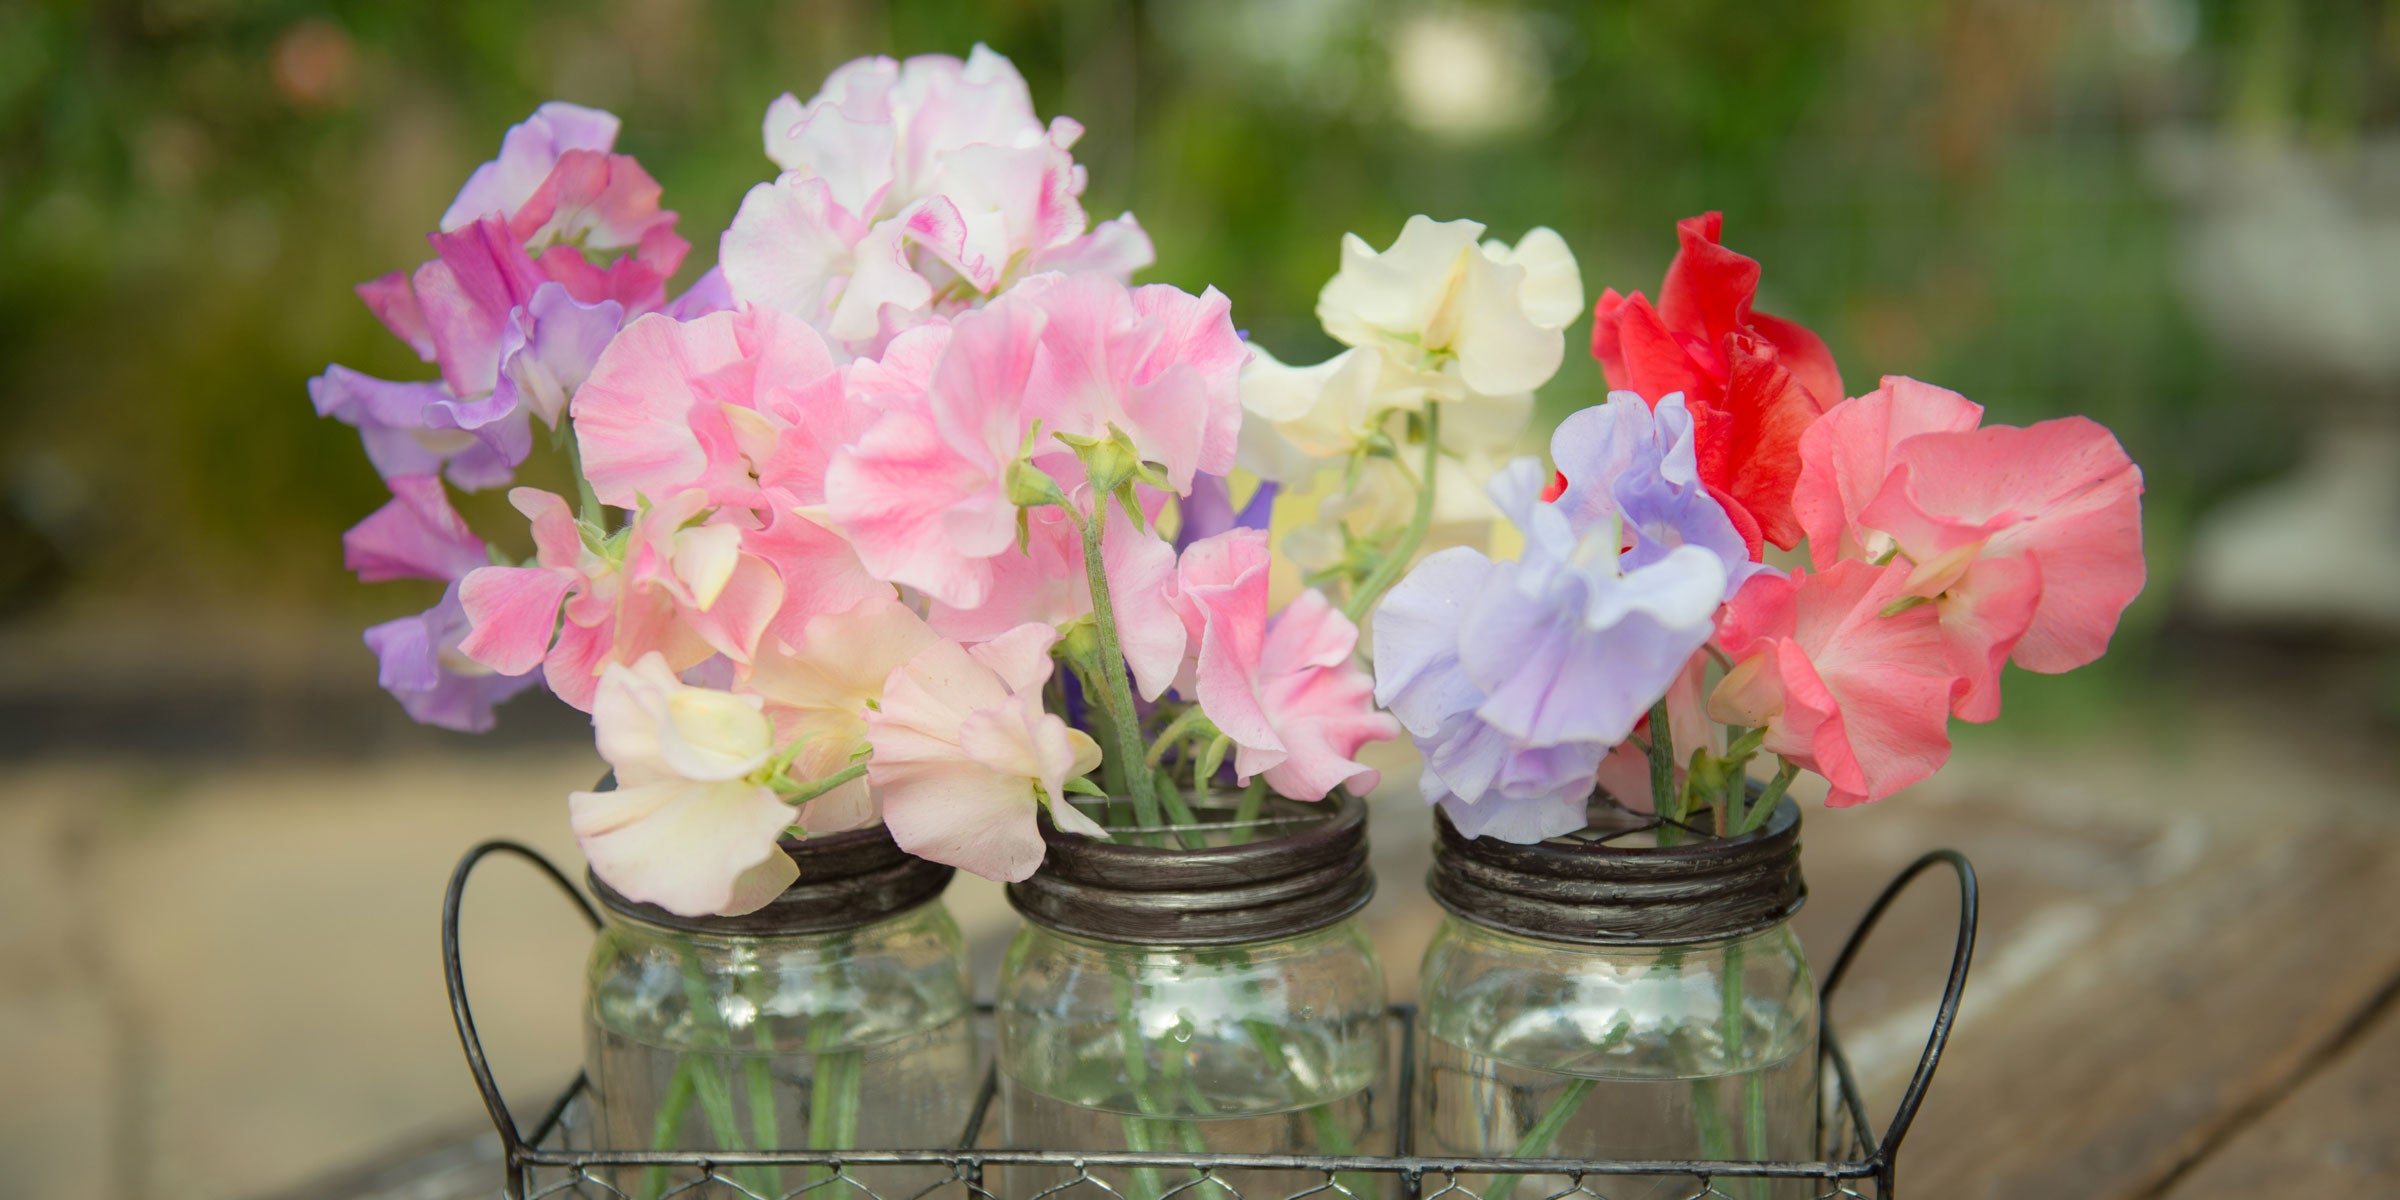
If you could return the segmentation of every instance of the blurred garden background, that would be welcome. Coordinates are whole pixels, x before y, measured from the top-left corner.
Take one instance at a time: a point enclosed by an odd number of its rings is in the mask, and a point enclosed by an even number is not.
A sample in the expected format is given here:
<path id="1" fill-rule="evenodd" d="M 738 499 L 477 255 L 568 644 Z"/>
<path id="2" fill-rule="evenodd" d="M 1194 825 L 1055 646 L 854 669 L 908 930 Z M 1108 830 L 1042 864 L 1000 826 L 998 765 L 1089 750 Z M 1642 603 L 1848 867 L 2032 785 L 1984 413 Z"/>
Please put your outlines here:
<path id="1" fill-rule="evenodd" d="M 0 748 L 20 779 L 0 811 L 0 1078 L 80 1079 L 43 1099 L 0 1094 L 0 1162 L 36 1165 L 0 1182 L 0 1196 L 243 1196 L 287 1186 L 473 1114 L 473 1097 L 445 1043 L 430 938 L 442 869 L 474 837 L 510 831 L 567 852 L 560 794 L 595 770 L 582 717 L 539 695 L 509 705 L 487 740 L 416 729 L 381 692 L 357 630 L 432 601 L 405 583 L 361 588 L 342 569 L 338 535 L 385 498 L 352 430 L 312 414 L 303 384 L 332 361 L 392 379 L 432 375 L 353 298 L 351 285 L 424 258 L 423 235 L 505 128 L 551 97 L 611 109 L 695 246 L 677 286 L 703 271 L 746 188 L 772 175 L 759 143 L 764 105 L 853 56 L 999 49 L 1025 72 L 1041 112 L 1079 118 L 1093 215 L 1133 210 L 1159 249 L 1148 279 L 1226 291 L 1237 323 L 1289 362 L 1331 352 L 1312 310 L 1347 230 L 1385 246 L 1412 212 L 1479 219 L 1507 238 L 1548 223 L 1576 250 L 1587 293 L 1657 289 L 1680 216 L 1723 209 L 1726 243 L 1765 264 L 1760 306 L 1818 330 L 1856 394 L 1888 371 L 1952 386 L 2012 424 L 2083 412 L 2114 428 L 2146 474 L 2151 583 L 2105 662 L 2072 678 L 2012 676 L 2008 721 L 1960 733 L 1970 764 L 2028 752 L 2175 756 L 2209 735 L 2196 710 L 2236 701 L 2284 723 L 2253 726 L 2266 754 L 2283 728 L 2370 748 L 2400 724 L 2400 10 L 2367 0 L 1831 0 L 1806 4 L 1152 0 L 1142 3 L 609 0 L 531 5 L 17 0 L 0 8 Z M 1583 319 L 1533 435 L 1604 392 Z M 515 936 L 524 979 L 572 975 L 581 949 L 563 918 Z M 421 1033 L 408 1082 L 355 1067 L 400 1019 Z M 573 1038 L 502 1024 L 566 1061 Z M 296 1081 L 219 1103 L 270 1066 Z M 160 1066 L 199 1044 L 199 1066 Z"/>

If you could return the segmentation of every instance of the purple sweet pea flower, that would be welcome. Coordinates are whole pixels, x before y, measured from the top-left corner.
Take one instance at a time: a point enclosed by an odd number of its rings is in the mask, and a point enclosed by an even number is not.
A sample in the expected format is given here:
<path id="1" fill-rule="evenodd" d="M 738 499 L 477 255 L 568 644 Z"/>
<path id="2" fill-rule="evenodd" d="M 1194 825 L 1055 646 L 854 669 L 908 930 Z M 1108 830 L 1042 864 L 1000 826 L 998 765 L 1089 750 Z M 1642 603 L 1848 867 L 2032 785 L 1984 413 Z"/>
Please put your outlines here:
<path id="1" fill-rule="evenodd" d="M 1653 409 L 1635 392 L 1617 391 L 1603 404 L 1576 412 L 1560 424 L 1552 439 L 1552 460 L 1569 485 L 1553 505 L 1578 535 L 1620 519 L 1628 542 L 1623 564 L 1629 570 L 1658 562 L 1677 546 L 1696 545 L 1716 555 L 1727 574 L 1724 598 L 1729 598 L 1753 575 L 1773 569 L 1750 559 L 1744 540 L 1720 504 L 1698 480 L 1693 422 L 1681 393 L 1669 394 Z"/>
<path id="2" fill-rule="evenodd" d="M 498 675 L 460 655 L 457 644 L 471 629 L 460 602 L 458 585 L 453 582 L 437 605 L 423 613 L 379 624 L 364 631 L 364 642 L 380 658 L 379 682 L 417 722 L 462 732 L 481 733 L 494 726 L 494 706 L 541 682 L 539 668 L 514 676 Z"/>
<path id="3" fill-rule="evenodd" d="M 1273 481 L 1262 481 L 1239 513 L 1232 509 L 1230 483 L 1226 477 L 1201 473 L 1195 475 L 1191 492 L 1180 499 L 1181 524 L 1173 544 L 1178 555 L 1191 544 L 1236 528 L 1267 530 L 1271 526 L 1272 512 L 1279 485 Z"/>
<path id="4" fill-rule="evenodd" d="M 456 404 L 456 397 L 437 382 L 400 382 L 377 379 L 340 365 L 330 365 L 324 374 L 309 381 L 309 391 L 317 412 L 358 429 L 370 461 L 385 479 L 441 473 L 466 492 L 505 485 L 513 477 L 513 465 L 525 456 L 522 451 L 513 459 L 473 433 L 431 425 L 427 413 L 437 405 Z"/>
<path id="5" fill-rule="evenodd" d="M 1618 522 L 1577 530 L 1564 512 L 1537 499 L 1547 472 L 1530 457 L 1510 464 L 1488 487 L 1494 502 L 1525 532 L 1526 553 L 1520 562 L 1494 562 L 1468 547 L 1430 555 L 1389 593 L 1377 610 L 1374 655 L 1378 700 L 1407 726 L 1426 758 L 1419 788 L 1429 803 L 1441 803 L 1465 833 L 1530 842 L 1580 829 L 1599 762 L 1640 720 L 1711 633 L 1727 570 L 1714 553 L 1693 545 L 1672 546 L 1644 565 L 1620 556 Z"/>

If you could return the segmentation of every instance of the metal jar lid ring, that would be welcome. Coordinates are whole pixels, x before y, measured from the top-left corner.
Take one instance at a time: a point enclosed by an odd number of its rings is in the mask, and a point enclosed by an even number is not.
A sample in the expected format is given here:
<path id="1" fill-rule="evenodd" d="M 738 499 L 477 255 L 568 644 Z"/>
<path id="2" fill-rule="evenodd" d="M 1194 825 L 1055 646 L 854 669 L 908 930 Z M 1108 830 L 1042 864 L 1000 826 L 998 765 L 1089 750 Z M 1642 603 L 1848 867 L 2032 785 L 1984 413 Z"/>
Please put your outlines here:
<path id="1" fill-rule="evenodd" d="M 830 933 L 856 929 L 904 912 L 939 896 L 956 872 L 953 867 L 920 859 L 900 849 L 882 823 L 867 828 L 779 841 L 779 850 L 792 858 L 800 872 L 796 881 L 761 909 L 735 916 L 683 916 L 649 903 L 630 900 L 595 876 L 587 874 L 587 884 L 597 900 L 610 911 L 641 922 L 692 933 L 731 936 L 780 936 Z"/>
<path id="2" fill-rule="evenodd" d="M 1435 899 L 1458 917 L 1499 930 L 1545 940 L 1597 945 L 1675 945 L 1720 940 L 1756 932 L 1790 920 L 1807 898 L 1799 860 L 1799 810 L 1794 800 L 1782 798 L 1762 829 L 1735 837 L 1701 839 L 1673 846 L 1618 845 L 1608 839 L 1654 827 L 1655 820 L 1619 829 L 1595 828 L 1596 837 L 1556 838 L 1533 844 L 1513 844 L 1486 837 L 1467 838 L 1437 809 L 1435 859 L 1427 883 Z M 1593 811 L 1604 826 L 1609 816 L 1596 804 Z"/>
<path id="3" fill-rule="evenodd" d="M 1107 841 L 1062 832 L 1043 819 L 1047 858 L 1034 876 L 1008 887 L 1009 900 L 1028 920 L 1059 932 L 1105 941 L 1158 946 L 1221 945 L 1293 936 L 1336 923 L 1364 906 L 1375 888 L 1367 860 L 1364 803 L 1345 791 L 1318 803 L 1270 797 L 1258 827 L 1278 835 L 1227 845 L 1223 835 L 1235 828 L 1228 805 L 1203 803 L 1195 826 L 1160 829 L 1165 837 L 1143 839 L 1141 830 L 1123 830 Z M 1174 834 L 1193 831 L 1214 844 L 1186 848 Z"/>

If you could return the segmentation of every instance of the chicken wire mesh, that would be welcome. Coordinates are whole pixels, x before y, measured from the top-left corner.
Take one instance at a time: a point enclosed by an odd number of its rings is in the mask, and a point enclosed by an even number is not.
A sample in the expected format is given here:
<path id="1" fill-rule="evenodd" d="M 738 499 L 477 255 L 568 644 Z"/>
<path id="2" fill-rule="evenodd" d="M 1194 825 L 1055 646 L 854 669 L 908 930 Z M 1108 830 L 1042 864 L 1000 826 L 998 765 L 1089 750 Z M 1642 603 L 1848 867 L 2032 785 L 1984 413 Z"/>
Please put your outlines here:
<path id="1" fill-rule="evenodd" d="M 477 1034 L 459 957 L 458 920 L 465 885 L 478 863 L 496 852 L 520 857 L 544 872 L 598 924 L 598 917 L 565 874 L 528 846 L 492 840 L 470 850 L 452 874 L 443 912 L 443 946 L 450 1001 L 468 1064 L 503 1144 L 505 1200 L 568 1196 L 628 1200 L 1442 1200 L 1892 1200 L 1898 1151 L 1931 1083 L 1958 1009 L 1972 956 L 1977 920 L 1977 883 L 1970 863 L 1954 850 L 1934 850 L 1905 868 L 1870 905 L 1828 971 L 1820 991 L 1820 1080 L 1814 1162 L 1427 1157 L 1416 1155 L 1408 1119 L 1416 1085 L 1414 1009 L 1403 1004 L 1390 1010 L 1398 1047 L 1396 1153 L 1388 1156 L 1200 1154 L 998 1147 L 989 1117 L 997 1091 L 996 1070 L 988 1067 L 968 1123 L 952 1147 L 917 1150 L 769 1151 L 634 1151 L 576 1145 L 587 1082 L 580 1074 L 529 1129 L 519 1125 L 501 1096 Z M 1890 1120 L 1877 1132 L 1829 1017 L 1835 992 L 1884 912 L 1913 881 L 1938 865 L 1951 868 L 1959 886 L 1959 926 L 1948 973 L 1925 1048 Z"/>

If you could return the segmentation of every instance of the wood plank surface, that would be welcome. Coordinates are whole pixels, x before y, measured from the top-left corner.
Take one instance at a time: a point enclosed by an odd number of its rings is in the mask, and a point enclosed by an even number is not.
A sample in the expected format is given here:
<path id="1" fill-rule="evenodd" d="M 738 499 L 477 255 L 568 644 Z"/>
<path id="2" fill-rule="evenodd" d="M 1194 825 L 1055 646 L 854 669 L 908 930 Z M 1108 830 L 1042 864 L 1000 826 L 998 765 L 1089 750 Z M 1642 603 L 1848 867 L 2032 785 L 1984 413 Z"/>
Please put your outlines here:
<path id="1" fill-rule="evenodd" d="M 2380 999 L 2400 963 L 2400 833 L 2386 805 L 2288 796 L 2266 779 L 2212 776 L 2202 755 L 2170 785 L 2119 805 L 2121 814 L 2147 813 L 2161 823 L 2149 866 L 2125 864 L 2126 888 L 2104 903 L 2056 901 L 1985 944 L 1951 1053 L 1901 1159 L 1902 1195 L 1949 1198 L 2127 1198 L 2152 1196 L 2271 1105 Z M 2006 799 L 1968 797 L 1959 807 L 2029 809 L 2022 778 L 2008 781 Z M 2361 1117 L 2391 1138 L 2400 1131 L 2400 1113 L 2387 1108 Z M 2006 863 L 2004 851 L 1978 852 L 1971 826 L 1964 840 L 1979 862 Z M 2004 911 L 2023 899 L 1987 885 L 1987 902 Z"/>
<path id="2" fill-rule="evenodd" d="M 2387 1001 L 2373 1022 L 2290 1094 L 2208 1156 L 2165 1193 L 2166 1200 L 2246 1200 L 2259 1197 L 2400 1197 L 2400 1048 L 2400 1010 Z"/>

